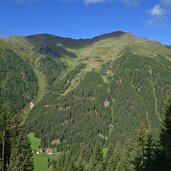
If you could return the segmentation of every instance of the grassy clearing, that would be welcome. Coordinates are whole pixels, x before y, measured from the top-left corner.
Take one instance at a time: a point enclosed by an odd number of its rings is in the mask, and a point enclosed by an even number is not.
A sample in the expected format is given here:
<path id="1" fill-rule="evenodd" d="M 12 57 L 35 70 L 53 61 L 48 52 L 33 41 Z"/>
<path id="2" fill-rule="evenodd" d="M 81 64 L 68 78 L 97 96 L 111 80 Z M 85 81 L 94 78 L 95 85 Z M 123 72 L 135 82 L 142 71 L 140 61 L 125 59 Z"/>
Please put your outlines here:
<path id="1" fill-rule="evenodd" d="M 62 153 L 58 152 L 56 152 L 52 155 L 48 157 L 52 160 L 55 160 L 59 158 L 59 155 Z"/>
<path id="2" fill-rule="evenodd" d="M 106 157 L 107 153 L 107 148 L 104 148 L 102 149 L 103 157 Z"/>
<path id="3" fill-rule="evenodd" d="M 38 69 L 34 69 L 34 71 L 36 75 L 36 76 L 38 79 L 38 85 L 39 89 L 38 94 L 35 101 L 36 101 L 36 103 L 40 101 L 42 99 L 46 92 L 46 82 L 44 77 L 46 77 L 42 74 L 44 73 L 41 73 Z"/>
<path id="4" fill-rule="evenodd" d="M 33 156 L 34 162 L 34 171 L 47 171 L 48 169 L 48 157 L 45 155 L 41 154 L 37 154 Z"/>
<path id="5" fill-rule="evenodd" d="M 46 93 L 46 85 L 47 87 L 44 74 L 41 71 L 40 73 L 39 66 L 39 60 L 38 58 L 33 62 L 35 63 L 33 69 L 34 72 L 38 81 L 38 90 L 37 95 L 33 100 L 34 105 L 35 105 L 43 98 Z M 25 112 L 21 112 L 21 116 L 23 119 L 23 123 L 24 123 L 31 110 L 29 102 L 24 108 L 23 111 Z"/>
<path id="6" fill-rule="evenodd" d="M 28 136 L 30 143 L 31 141 L 31 146 L 32 150 L 36 150 L 37 149 L 40 147 L 41 140 L 33 136 L 35 135 L 33 133 L 29 133 Z"/>
<path id="7" fill-rule="evenodd" d="M 34 167 L 34 171 L 47 171 L 48 169 L 48 156 L 43 154 L 34 154 L 33 157 Z M 29 132 L 28 137 L 31 143 L 31 147 L 33 151 L 38 149 L 40 146 L 40 144 L 41 140 L 35 137 L 34 138 L 34 133 L 30 133 Z"/>
<path id="8" fill-rule="evenodd" d="M 33 68 L 36 76 L 38 80 L 38 85 L 39 89 L 36 99 L 35 98 L 35 103 L 38 103 L 43 97 L 46 93 L 46 85 L 47 87 L 44 74 L 41 72 L 40 73 L 39 66 L 39 59 L 36 59 L 35 62 L 35 67 Z"/>
<path id="9" fill-rule="evenodd" d="M 62 62 L 68 66 L 68 70 L 70 70 L 76 67 L 77 64 L 78 66 L 78 59 L 76 58 L 62 57 L 60 59 L 61 63 Z"/>

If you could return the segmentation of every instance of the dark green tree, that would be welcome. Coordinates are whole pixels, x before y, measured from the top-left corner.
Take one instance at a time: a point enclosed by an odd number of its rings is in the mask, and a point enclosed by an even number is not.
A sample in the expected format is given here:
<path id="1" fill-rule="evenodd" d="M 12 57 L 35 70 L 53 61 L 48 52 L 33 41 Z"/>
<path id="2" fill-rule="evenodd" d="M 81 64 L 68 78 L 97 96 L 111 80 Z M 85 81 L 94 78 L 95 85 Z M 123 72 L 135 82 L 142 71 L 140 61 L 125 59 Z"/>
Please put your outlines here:
<path id="1" fill-rule="evenodd" d="M 69 150 L 66 154 L 66 160 L 64 170 L 67 171 L 76 171 L 77 167 L 76 169 L 76 157 L 74 155 L 72 149 L 70 152 Z"/>
<path id="2" fill-rule="evenodd" d="M 0 168 L 2 171 L 6 171 L 8 168 L 10 161 L 11 147 L 10 132 L 11 134 L 10 130 L 11 124 L 9 117 L 9 112 L 8 114 L 7 109 L 5 105 L 4 107 L 0 107 L 0 157 L 1 161 Z"/>
<path id="3" fill-rule="evenodd" d="M 151 135 L 148 135 L 146 142 L 143 146 L 142 144 L 143 152 L 143 163 L 142 160 L 140 158 L 136 158 L 136 170 L 139 171 L 170 171 L 171 169 L 171 107 L 170 98 L 169 100 L 166 107 L 166 111 L 162 122 L 162 126 L 160 134 L 158 143 L 156 143 L 153 139 Z"/>
<path id="4" fill-rule="evenodd" d="M 113 171 L 117 169 L 118 163 L 119 162 L 122 155 L 121 147 L 119 143 L 117 143 L 115 147 L 111 146 L 112 147 L 109 147 L 106 157 L 105 162 L 106 160 L 105 164 L 106 162 L 106 171 Z"/>
<path id="5" fill-rule="evenodd" d="M 156 170 L 157 166 L 155 162 L 156 158 L 156 151 L 157 145 L 155 144 L 151 134 L 149 134 L 145 140 L 145 142 L 146 143 L 142 144 L 141 148 L 143 149 L 142 152 L 143 150 L 143 160 L 140 158 L 136 158 L 136 170 L 139 171 L 152 171 Z M 141 157 L 142 155 L 142 154 L 140 155 Z"/>
<path id="6" fill-rule="evenodd" d="M 156 154 L 157 146 L 152 137 L 152 135 L 148 135 L 147 140 L 145 146 L 144 158 L 145 158 L 143 165 L 142 170 L 147 170 L 152 171 L 156 170 L 156 166 L 155 161 L 156 156 L 155 156 Z"/>
<path id="7" fill-rule="evenodd" d="M 15 124 L 12 127 L 11 147 L 11 155 L 10 160 L 9 171 L 32 171 L 33 169 L 32 152 L 30 145 L 30 143 L 28 140 L 25 128 L 26 127 L 17 120 L 15 120 Z"/>
<path id="8" fill-rule="evenodd" d="M 171 105 L 170 103 L 167 107 L 164 119 L 163 120 L 162 127 L 160 135 L 160 145 L 161 145 L 160 160 L 161 161 L 160 164 L 161 170 L 170 171 L 171 169 Z"/>
<path id="9" fill-rule="evenodd" d="M 102 150 L 103 146 L 98 142 L 97 142 L 94 148 L 93 155 L 92 153 L 92 158 L 90 166 L 90 170 L 99 171 L 104 171 L 104 163 Z"/>

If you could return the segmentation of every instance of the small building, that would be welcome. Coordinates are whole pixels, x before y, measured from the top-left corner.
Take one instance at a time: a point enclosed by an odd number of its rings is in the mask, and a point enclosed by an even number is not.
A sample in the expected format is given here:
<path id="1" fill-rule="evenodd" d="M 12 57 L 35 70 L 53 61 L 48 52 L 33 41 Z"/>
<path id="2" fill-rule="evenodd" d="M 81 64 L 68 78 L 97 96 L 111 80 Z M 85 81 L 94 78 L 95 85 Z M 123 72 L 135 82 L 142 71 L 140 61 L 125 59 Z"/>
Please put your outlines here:
<path id="1" fill-rule="evenodd" d="M 31 100 L 30 104 L 30 108 L 31 110 L 34 106 L 33 102 Z"/>
<path id="2" fill-rule="evenodd" d="M 37 149 L 39 150 L 36 150 L 35 154 L 43 154 L 43 150 L 41 149 Z"/>
<path id="3" fill-rule="evenodd" d="M 54 153 L 54 149 L 52 148 L 47 148 L 45 151 L 45 153 L 49 155 L 53 155 Z"/>

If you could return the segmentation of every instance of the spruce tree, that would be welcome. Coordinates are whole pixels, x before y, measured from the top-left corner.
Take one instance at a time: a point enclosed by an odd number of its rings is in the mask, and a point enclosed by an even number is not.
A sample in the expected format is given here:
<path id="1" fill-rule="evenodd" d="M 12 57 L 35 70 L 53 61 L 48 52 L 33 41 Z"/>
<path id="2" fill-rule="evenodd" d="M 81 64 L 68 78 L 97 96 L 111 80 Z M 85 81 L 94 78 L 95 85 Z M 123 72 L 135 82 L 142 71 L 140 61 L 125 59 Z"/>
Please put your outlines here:
<path id="1" fill-rule="evenodd" d="M 76 165 L 75 167 L 76 160 L 74 155 L 72 151 L 68 151 L 66 154 L 66 160 L 65 167 L 65 171 L 76 171 Z"/>
<path id="2" fill-rule="evenodd" d="M 116 170 L 121 157 L 122 156 L 121 151 L 121 147 L 119 143 L 117 143 L 115 147 L 113 147 L 111 146 L 108 150 L 107 155 L 105 160 L 106 162 L 106 171 L 112 171 Z"/>
<path id="3" fill-rule="evenodd" d="M 59 156 L 58 160 L 56 164 L 56 167 L 58 171 L 63 171 L 65 166 L 66 158 L 66 153 L 64 152 L 62 152 Z"/>
<path id="4" fill-rule="evenodd" d="M 32 152 L 30 145 L 30 143 L 28 140 L 26 132 L 24 125 L 20 125 L 22 124 L 20 122 L 16 120 L 15 123 L 12 128 L 11 148 L 11 156 L 10 160 L 9 171 L 32 171 L 33 169 Z"/>
<path id="5" fill-rule="evenodd" d="M 142 149 L 143 155 L 143 160 L 140 158 L 136 158 L 136 170 L 139 171 L 155 171 L 156 169 L 155 161 L 156 157 L 155 159 L 156 155 L 155 157 L 156 151 L 156 144 L 155 146 L 154 141 L 151 134 L 149 134 L 146 139 L 144 145 L 143 143 L 141 147 L 143 150 Z M 142 154 L 139 155 L 142 156 Z"/>
<path id="6" fill-rule="evenodd" d="M 103 156 L 102 149 L 102 145 L 99 145 L 101 144 L 97 142 L 94 148 L 93 154 L 92 157 L 91 164 L 90 168 L 92 168 L 89 170 L 100 171 L 104 171 L 104 165 Z"/>
<path id="7" fill-rule="evenodd" d="M 161 164 L 160 162 L 161 166 L 161 170 L 165 169 L 165 171 L 170 171 L 171 169 L 171 105 L 170 103 L 167 107 L 164 119 L 163 118 L 162 129 L 160 135 L 160 141 L 161 149 L 160 158 Z"/>
<path id="8" fill-rule="evenodd" d="M 145 158 L 142 169 L 140 170 L 150 171 L 154 171 L 156 170 L 155 161 L 156 148 L 157 148 L 155 143 L 154 142 L 153 137 L 152 139 L 152 135 L 148 135 L 146 143 L 144 149 L 145 150 L 144 153 L 144 158 Z"/>
<path id="9" fill-rule="evenodd" d="M 110 160 L 112 157 L 113 152 L 114 154 L 114 147 L 111 145 L 110 145 L 107 151 L 107 153 L 105 159 L 105 164 L 104 162 L 106 170 L 108 170 L 108 167 L 111 167 L 109 166 L 110 164 Z"/>
<path id="10" fill-rule="evenodd" d="M 6 171 L 8 168 L 10 160 L 11 150 L 10 132 L 11 123 L 9 117 L 9 112 L 8 114 L 6 106 L 0 106 L 0 157 L 1 161 L 0 168 L 2 171 Z"/>

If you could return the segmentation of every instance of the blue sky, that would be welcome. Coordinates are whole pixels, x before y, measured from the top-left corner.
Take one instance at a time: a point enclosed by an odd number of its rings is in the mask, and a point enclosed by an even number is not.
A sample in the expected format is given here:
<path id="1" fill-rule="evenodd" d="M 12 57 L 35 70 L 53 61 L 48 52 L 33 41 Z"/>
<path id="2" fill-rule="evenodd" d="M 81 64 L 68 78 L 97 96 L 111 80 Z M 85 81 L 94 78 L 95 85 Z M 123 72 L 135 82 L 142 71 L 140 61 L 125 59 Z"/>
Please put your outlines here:
<path id="1" fill-rule="evenodd" d="M 19 35 L 28 35 L 40 33 L 48 33 L 66 37 L 79 38 L 89 38 L 98 35 L 119 30 L 129 32 L 136 35 L 158 41 L 164 44 L 171 44 L 171 0 L 0 0 L 0 14 L 1 18 L 0 23 L 0 36 Z"/>

